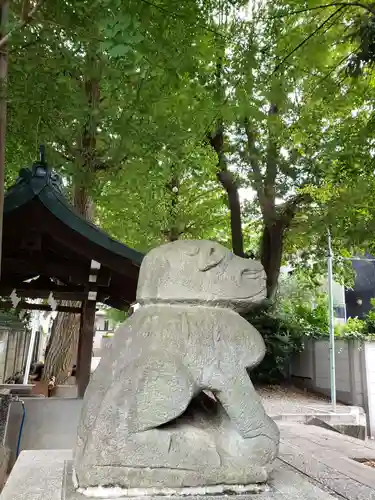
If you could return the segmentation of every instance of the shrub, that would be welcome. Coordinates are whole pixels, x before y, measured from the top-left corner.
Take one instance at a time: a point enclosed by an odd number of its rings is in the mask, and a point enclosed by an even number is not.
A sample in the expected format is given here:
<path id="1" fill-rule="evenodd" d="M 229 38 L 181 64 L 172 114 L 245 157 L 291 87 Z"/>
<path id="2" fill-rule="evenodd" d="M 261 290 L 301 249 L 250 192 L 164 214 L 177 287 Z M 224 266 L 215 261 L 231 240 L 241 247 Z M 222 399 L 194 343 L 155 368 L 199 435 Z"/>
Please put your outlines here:
<path id="1" fill-rule="evenodd" d="M 371 303 L 372 307 L 368 314 L 366 318 L 367 330 L 368 334 L 373 335 L 375 334 L 375 299 L 371 299 Z"/>
<path id="2" fill-rule="evenodd" d="M 312 283 L 304 276 L 281 278 L 279 293 L 275 303 L 262 308 L 255 309 L 244 317 L 263 335 L 267 350 L 264 360 L 251 374 L 252 379 L 259 383 L 276 384 L 288 378 L 290 365 L 293 355 L 303 350 L 303 338 L 306 337 L 318 339 L 329 338 L 328 297 L 316 283 Z M 357 318 L 349 318 L 345 324 L 335 325 L 335 338 L 342 339 L 371 340 L 375 339 L 375 298 L 371 302 L 373 307 L 364 320 Z"/>
<path id="3" fill-rule="evenodd" d="M 367 326 L 366 321 L 360 319 L 356 317 L 354 318 L 349 318 L 345 324 L 335 326 L 335 337 L 342 339 L 354 339 L 365 340 L 367 336 Z"/>
<path id="4" fill-rule="evenodd" d="M 266 345 L 266 354 L 264 359 L 258 367 L 252 371 L 252 379 L 259 383 L 266 383 L 271 384 L 278 383 L 289 378 L 289 373 L 292 356 L 303 349 L 303 337 L 321 338 L 328 335 L 328 315 L 327 298 L 322 292 L 316 292 L 318 285 L 302 277 L 288 277 L 281 280 L 279 292 L 275 303 L 262 308 L 258 308 L 246 315 L 246 319 L 262 334 Z"/>
<path id="5" fill-rule="evenodd" d="M 271 306 L 263 309 L 257 309 L 246 315 L 246 318 L 262 335 L 266 345 L 266 354 L 261 364 L 252 371 L 251 376 L 253 381 L 264 384 L 273 384 L 281 382 L 289 377 L 289 369 L 291 360 L 293 355 L 302 349 L 302 337 L 299 331 L 299 326 L 277 315 L 275 308 Z"/>

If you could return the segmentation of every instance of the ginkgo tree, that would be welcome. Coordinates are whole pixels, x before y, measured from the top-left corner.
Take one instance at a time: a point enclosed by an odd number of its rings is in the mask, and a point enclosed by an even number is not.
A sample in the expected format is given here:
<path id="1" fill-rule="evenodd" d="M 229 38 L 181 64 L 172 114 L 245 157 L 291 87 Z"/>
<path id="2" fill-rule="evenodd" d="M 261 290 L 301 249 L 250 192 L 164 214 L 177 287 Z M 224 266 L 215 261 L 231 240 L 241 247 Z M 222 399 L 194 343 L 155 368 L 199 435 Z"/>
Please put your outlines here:
<path id="1" fill-rule="evenodd" d="M 169 201 L 158 202 L 158 208 L 165 206 L 160 234 L 153 240 L 153 244 L 163 238 L 174 239 L 183 233 L 192 235 L 194 223 L 197 237 L 205 233 L 203 218 L 196 220 L 199 210 L 188 209 L 185 185 L 198 186 L 196 178 L 201 172 L 207 181 L 206 192 L 210 192 L 210 150 L 202 153 L 190 146 L 211 106 L 201 108 L 195 95 L 200 84 L 195 79 L 197 62 L 211 50 L 205 38 L 211 32 L 196 1 L 185 2 L 175 17 L 172 2 L 163 4 L 148 2 L 113 2 L 73 2 L 43 3 L 32 23 L 12 33 L 11 62 L 8 80 L 8 179 L 14 179 L 14 170 L 22 163 L 34 159 L 39 143 L 46 144 L 48 161 L 60 168 L 72 189 L 71 200 L 82 216 L 103 222 L 104 227 L 115 228 L 108 221 L 108 214 L 116 208 L 116 189 L 111 194 L 111 183 L 115 178 L 121 192 L 125 190 L 129 179 L 144 178 L 142 189 L 157 187 L 156 193 L 167 194 Z M 56 376 L 58 382 L 67 376 L 77 341 L 77 319 L 60 313 L 55 320 L 46 362 L 45 377 Z M 212 212 L 222 219 L 225 211 L 219 201 L 220 195 L 216 195 L 199 206 L 208 221 Z M 157 186 L 159 171 L 165 173 L 162 182 L 164 192 Z M 188 172 L 188 166 L 201 159 L 203 164 Z M 120 234 L 122 240 L 129 242 L 130 234 Z M 146 202 L 141 209 L 150 213 Z M 133 241 L 143 245 L 140 236 Z M 99 201 L 99 207 L 95 215 L 95 204 Z"/>
<path id="2" fill-rule="evenodd" d="M 358 113 L 369 118 L 372 112 L 371 97 L 372 77 L 370 71 L 356 81 L 350 80 L 348 65 L 358 47 L 358 41 L 347 30 L 353 23 L 353 15 L 369 11 L 361 6 L 342 2 L 323 6 L 316 1 L 303 5 L 299 2 L 278 1 L 255 3 L 244 20 L 232 12 L 219 27 L 226 36 L 225 46 L 212 64 L 212 98 L 218 107 L 218 119 L 209 134 L 209 140 L 218 157 L 218 163 L 231 171 L 231 182 L 250 187 L 255 194 L 254 200 L 240 211 L 232 212 L 232 235 L 237 253 L 244 254 L 240 228 L 249 216 L 259 221 L 261 237 L 258 254 L 267 273 L 268 297 L 274 297 L 281 264 L 285 256 L 285 243 L 289 240 L 287 250 L 293 250 L 293 241 L 302 243 L 298 236 L 301 221 L 308 221 L 307 238 L 322 241 L 333 216 L 339 219 L 338 204 L 319 205 L 319 189 L 326 190 L 327 184 L 344 160 L 344 156 L 364 171 L 372 161 L 371 143 L 360 120 L 356 121 L 353 114 Z M 344 223 L 336 226 L 336 242 L 357 245 L 359 240 L 351 242 Z M 346 131 L 358 135 L 355 148 L 348 146 Z M 334 143 L 336 135 L 340 136 L 341 148 Z M 305 238 L 306 251 L 310 246 Z M 311 226 L 314 216 L 317 223 Z M 355 212 L 350 213 L 355 221 Z M 362 243 L 366 236 L 362 233 Z"/>

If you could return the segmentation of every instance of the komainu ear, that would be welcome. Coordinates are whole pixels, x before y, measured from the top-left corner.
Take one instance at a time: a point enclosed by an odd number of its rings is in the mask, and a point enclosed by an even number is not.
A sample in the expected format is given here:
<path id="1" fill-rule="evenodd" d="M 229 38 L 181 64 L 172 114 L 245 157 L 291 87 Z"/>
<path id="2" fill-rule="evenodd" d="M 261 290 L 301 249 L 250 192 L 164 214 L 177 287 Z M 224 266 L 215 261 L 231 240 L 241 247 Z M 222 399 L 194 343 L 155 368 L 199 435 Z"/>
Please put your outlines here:
<path id="1" fill-rule="evenodd" d="M 211 245 L 201 249 L 198 258 L 199 259 L 198 266 L 199 271 L 205 272 L 215 267 L 220 264 L 224 260 L 225 254 L 222 249 L 213 245 Z"/>

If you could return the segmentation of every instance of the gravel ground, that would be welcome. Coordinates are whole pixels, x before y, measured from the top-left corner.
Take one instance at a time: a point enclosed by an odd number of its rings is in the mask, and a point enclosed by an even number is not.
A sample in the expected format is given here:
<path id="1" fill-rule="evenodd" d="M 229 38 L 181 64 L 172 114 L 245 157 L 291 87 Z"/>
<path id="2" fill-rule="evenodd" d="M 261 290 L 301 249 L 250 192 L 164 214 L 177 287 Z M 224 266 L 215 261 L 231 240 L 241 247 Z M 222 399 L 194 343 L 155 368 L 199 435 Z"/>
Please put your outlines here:
<path id="1" fill-rule="evenodd" d="M 266 387 L 257 387 L 257 390 L 261 397 L 264 406 L 267 413 L 271 415 L 290 414 L 315 414 L 318 412 L 322 412 L 327 413 L 332 409 L 328 398 L 311 393 L 305 392 L 294 387 L 268 386 Z M 345 405 L 338 403 L 337 408 L 338 411 L 347 411 L 347 407 Z"/>

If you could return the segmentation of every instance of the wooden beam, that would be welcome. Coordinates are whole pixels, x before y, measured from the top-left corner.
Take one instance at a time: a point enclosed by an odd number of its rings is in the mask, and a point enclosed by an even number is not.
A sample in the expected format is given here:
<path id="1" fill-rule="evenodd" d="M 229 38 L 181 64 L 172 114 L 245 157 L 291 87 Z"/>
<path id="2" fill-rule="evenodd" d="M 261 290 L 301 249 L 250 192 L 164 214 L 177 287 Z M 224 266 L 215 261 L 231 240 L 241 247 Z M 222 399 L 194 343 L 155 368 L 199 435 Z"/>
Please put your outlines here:
<path id="1" fill-rule="evenodd" d="M 59 278 L 80 284 L 87 282 L 90 266 L 77 266 L 70 262 L 66 263 L 57 261 L 37 259 L 33 258 L 29 260 L 18 258 L 14 258 L 4 257 L 3 264 L 3 268 L 6 270 L 7 274 L 35 275 L 42 275 Z"/>
<path id="2" fill-rule="evenodd" d="M 62 286 L 59 290 L 49 290 L 31 289 L 27 289 L 15 287 L 14 288 L 2 287 L 0 285 L 0 297 L 10 297 L 11 293 L 15 289 L 18 297 L 23 298 L 37 299 L 38 298 L 43 299 L 47 299 L 52 291 L 55 300 L 84 301 L 87 297 L 87 293 L 81 289 L 80 291 L 68 290 L 64 290 Z"/>
<path id="3" fill-rule="evenodd" d="M 111 277 L 112 273 L 108 268 L 100 266 L 102 267 L 99 269 L 94 269 L 90 270 L 90 274 L 92 275 L 96 273 L 97 274 L 97 278 L 96 283 L 98 286 L 105 287 L 109 287 L 111 283 Z"/>
<path id="4" fill-rule="evenodd" d="M 10 280 L 0 280 L 0 293 L 2 293 L 10 290 L 11 292 L 15 289 L 26 292 L 43 291 L 44 293 L 57 292 L 75 292 L 79 293 L 85 291 L 84 286 L 80 285 L 63 285 L 55 283 L 51 281 L 48 283 L 40 283 L 39 279 L 28 282 L 14 282 L 14 283 Z"/>
<path id="5" fill-rule="evenodd" d="M 79 285 L 88 283 L 89 275 L 96 276 L 95 284 L 99 286 L 108 287 L 111 281 L 111 272 L 108 268 L 92 269 L 86 265 L 78 265 L 73 263 L 75 262 L 53 259 L 46 256 L 43 257 L 39 254 L 29 258 L 24 257 L 13 258 L 15 257 L 4 257 L 4 269 L 8 276 L 6 279 L 9 283 L 9 275 L 12 276 L 26 275 L 31 276 L 41 275 L 44 277 L 57 278 L 65 282 Z"/>
<path id="6" fill-rule="evenodd" d="M 93 343 L 95 328 L 95 323 L 96 301 L 90 301 L 86 300 L 83 305 L 82 310 L 80 326 L 77 362 L 77 374 L 76 374 L 78 389 L 78 398 L 83 398 L 88 384 L 90 380 L 92 355 L 93 349 Z"/>
<path id="7" fill-rule="evenodd" d="M 18 310 L 35 310 L 48 311 L 52 311 L 52 308 L 47 304 L 39 304 L 29 303 L 24 301 L 20 301 L 16 308 Z M 65 312 L 79 314 L 81 313 L 81 308 L 79 307 L 63 306 L 59 305 L 55 308 L 57 312 Z M 11 301 L 0 301 L 0 309 L 12 309 L 13 305 Z"/>
<path id="8" fill-rule="evenodd" d="M 89 283 L 87 287 L 81 286 L 76 286 L 72 285 L 62 286 L 57 285 L 51 282 L 51 285 L 45 284 L 45 288 L 34 287 L 34 284 L 39 280 L 35 280 L 30 283 L 21 283 L 17 282 L 11 283 L 10 281 L 0 282 L 0 297 L 7 301 L 15 289 L 18 297 L 25 299 L 47 299 L 52 291 L 54 299 L 58 301 L 63 300 L 79 301 L 82 302 L 88 298 L 88 291 L 97 291 L 97 297 L 96 302 L 109 302 L 114 307 L 120 309 L 127 309 L 128 305 L 135 301 L 135 287 L 131 286 L 129 291 L 116 288 L 100 287 L 95 283 Z"/>

